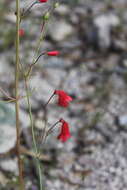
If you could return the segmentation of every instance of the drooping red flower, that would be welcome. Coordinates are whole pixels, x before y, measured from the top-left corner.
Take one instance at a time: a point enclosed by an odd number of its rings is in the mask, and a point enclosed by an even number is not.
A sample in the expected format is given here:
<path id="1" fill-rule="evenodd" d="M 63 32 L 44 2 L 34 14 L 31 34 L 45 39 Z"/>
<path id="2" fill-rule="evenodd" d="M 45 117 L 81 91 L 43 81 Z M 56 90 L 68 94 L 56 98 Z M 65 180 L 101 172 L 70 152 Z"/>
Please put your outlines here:
<path id="1" fill-rule="evenodd" d="M 50 51 L 46 53 L 48 54 L 46 55 L 51 56 L 55 56 L 59 55 L 59 51 Z"/>
<path id="2" fill-rule="evenodd" d="M 49 0 L 39 0 L 40 3 L 44 3 L 48 1 Z"/>
<path id="3" fill-rule="evenodd" d="M 61 131 L 59 135 L 58 135 L 57 139 L 63 141 L 61 142 L 66 142 L 71 136 L 68 123 L 64 120 L 62 119 L 60 119 L 61 124 L 62 122 Z"/>
<path id="4" fill-rule="evenodd" d="M 19 35 L 20 37 L 24 36 L 25 32 L 24 29 L 20 28 L 22 29 L 19 29 Z"/>
<path id="5" fill-rule="evenodd" d="M 56 90 L 55 89 L 54 94 L 58 95 L 58 105 L 62 107 L 66 107 L 70 104 L 68 103 L 72 101 L 71 95 L 70 97 L 65 91 L 61 90 Z"/>

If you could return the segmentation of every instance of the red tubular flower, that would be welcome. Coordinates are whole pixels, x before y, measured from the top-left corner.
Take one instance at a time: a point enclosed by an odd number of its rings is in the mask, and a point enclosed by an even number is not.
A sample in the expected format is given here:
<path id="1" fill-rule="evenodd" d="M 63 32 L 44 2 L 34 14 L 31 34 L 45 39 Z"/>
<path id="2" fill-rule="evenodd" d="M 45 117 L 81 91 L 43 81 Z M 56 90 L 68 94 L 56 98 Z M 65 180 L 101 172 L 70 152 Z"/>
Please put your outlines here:
<path id="1" fill-rule="evenodd" d="M 69 126 L 67 122 L 62 119 L 60 119 L 61 124 L 62 122 L 61 131 L 59 135 L 58 135 L 57 139 L 63 141 L 61 142 L 66 142 L 71 136 L 69 129 Z"/>
<path id="2" fill-rule="evenodd" d="M 25 32 L 24 29 L 19 29 L 19 35 L 20 37 L 24 36 Z"/>
<path id="3" fill-rule="evenodd" d="M 54 94 L 58 95 L 58 105 L 62 107 L 67 107 L 68 106 L 70 101 L 72 101 L 72 99 L 67 93 L 62 90 L 55 90 Z"/>
<path id="4" fill-rule="evenodd" d="M 40 3 L 45 3 L 49 0 L 39 0 Z"/>
<path id="5" fill-rule="evenodd" d="M 46 55 L 51 56 L 55 56 L 59 55 L 59 51 L 50 51 L 46 53 L 48 54 Z"/>

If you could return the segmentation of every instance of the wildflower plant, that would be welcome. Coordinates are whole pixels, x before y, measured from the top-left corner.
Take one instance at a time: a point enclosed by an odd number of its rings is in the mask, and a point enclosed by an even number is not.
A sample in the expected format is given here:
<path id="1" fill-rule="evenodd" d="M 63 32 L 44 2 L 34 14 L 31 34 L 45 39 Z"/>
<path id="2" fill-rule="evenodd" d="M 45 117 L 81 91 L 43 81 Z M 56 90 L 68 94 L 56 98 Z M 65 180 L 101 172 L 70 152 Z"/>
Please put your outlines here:
<path id="1" fill-rule="evenodd" d="M 56 50 L 50 50 L 42 52 L 41 51 L 40 47 L 42 42 L 44 38 L 45 28 L 55 8 L 59 5 L 59 1 L 53 1 L 52 5 L 48 8 L 47 9 L 43 16 L 43 22 L 41 28 L 40 36 L 38 41 L 37 42 L 37 48 L 36 48 L 32 63 L 29 63 L 29 64 L 26 69 L 23 64 L 20 55 L 20 38 L 23 38 L 25 34 L 25 29 L 20 27 L 21 23 L 24 22 L 24 17 L 28 15 L 29 12 L 35 4 L 40 4 L 40 6 L 42 6 L 49 1 L 47 0 L 37 0 L 32 3 L 25 11 L 25 9 L 21 10 L 20 7 L 20 0 L 16 0 L 16 13 L 15 11 L 16 19 L 16 40 L 15 45 L 16 43 L 15 74 L 15 95 L 16 96 L 12 97 L 8 94 L 1 88 L 0 87 L 0 91 L 6 96 L 8 102 L 14 102 L 15 104 L 16 127 L 17 141 L 16 145 L 18 162 L 19 174 L 19 190 L 25 190 L 25 185 L 23 175 L 23 165 L 21 157 L 22 151 L 21 153 L 20 120 L 20 112 L 19 114 L 20 100 L 24 97 L 27 101 L 28 108 L 31 128 L 33 144 L 33 149 L 34 149 L 36 165 L 38 173 L 39 189 L 39 190 L 43 190 L 44 186 L 42 176 L 42 171 L 41 166 L 39 160 L 40 150 L 37 144 L 37 138 L 35 134 L 34 123 L 31 108 L 31 104 L 30 97 L 32 92 L 30 91 L 29 82 L 32 72 L 38 61 L 43 56 L 56 56 L 60 55 L 60 52 Z M 56 138 L 57 139 L 63 142 L 65 142 L 71 137 L 69 124 L 65 120 L 60 118 L 56 118 L 56 121 L 57 120 L 55 124 L 51 124 L 51 126 L 47 126 L 48 120 L 46 117 L 47 110 L 47 106 L 51 103 L 52 98 L 56 98 L 57 102 L 56 106 L 59 106 L 64 108 L 68 107 L 70 102 L 72 101 L 72 97 L 71 97 L 64 91 L 59 89 L 57 90 L 54 89 L 54 91 L 47 102 L 45 103 L 44 108 L 44 129 L 42 132 L 40 140 L 40 144 L 43 144 L 46 140 L 48 135 L 50 135 L 56 127 L 60 127 L 60 132 Z M 24 96 L 20 95 L 19 92 L 19 80 L 20 72 L 21 72 L 23 76 L 26 95 Z"/>

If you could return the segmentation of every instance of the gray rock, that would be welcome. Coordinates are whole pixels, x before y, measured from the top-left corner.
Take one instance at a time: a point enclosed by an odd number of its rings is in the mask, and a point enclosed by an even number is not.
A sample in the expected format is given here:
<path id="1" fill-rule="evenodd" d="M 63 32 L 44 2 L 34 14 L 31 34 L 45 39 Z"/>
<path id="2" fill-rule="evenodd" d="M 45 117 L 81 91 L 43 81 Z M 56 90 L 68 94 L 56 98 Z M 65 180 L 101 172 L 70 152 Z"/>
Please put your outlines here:
<path id="1" fill-rule="evenodd" d="M 0 153 L 4 153 L 7 152 L 15 146 L 16 142 L 16 135 L 15 118 L 15 106 L 12 104 L 0 103 Z M 20 120 L 22 129 L 28 127 L 29 127 L 29 118 L 28 114 L 24 112 L 24 111 L 20 109 Z"/>
<path id="2" fill-rule="evenodd" d="M 15 174 L 16 175 L 18 175 L 18 166 L 17 159 L 4 159 L 6 160 L 2 160 L 0 163 L 0 165 L 3 170 L 11 172 Z"/>
<path id="3" fill-rule="evenodd" d="M 123 126 L 127 127 L 127 115 L 125 114 L 120 116 L 119 117 L 119 121 L 121 126 Z"/>
<path id="4" fill-rule="evenodd" d="M 49 84 L 46 80 L 42 79 L 42 78 L 39 74 L 34 76 L 33 76 L 30 81 L 30 86 L 32 89 L 36 89 L 36 92 L 34 92 L 32 97 L 30 98 L 36 100 L 36 101 L 40 101 L 38 100 L 46 102 L 50 96 L 54 91 L 54 90 L 53 86 Z"/>
<path id="5" fill-rule="evenodd" d="M 70 10 L 68 6 L 64 4 L 60 4 L 59 8 L 58 6 L 57 9 L 54 11 L 57 13 L 62 16 L 63 16 L 69 13 L 70 11 Z"/>
<path id="6" fill-rule="evenodd" d="M 10 13 L 6 15 L 5 18 L 6 20 L 14 24 L 16 23 L 16 17 L 14 13 Z"/>
<path id="7" fill-rule="evenodd" d="M 0 153 L 3 154 L 1 153 L 5 153 L 7 152 L 15 146 L 16 140 L 16 131 L 15 126 L 12 126 L 8 124 L 2 124 L 0 127 Z"/>
<path id="8" fill-rule="evenodd" d="M 51 36 L 53 40 L 58 41 L 58 42 L 63 40 L 67 38 L 67 37 L 73 33 L 73 28 L 70 24 L 63 20 L 59 21 L 56 21 L 51 24 L 49 28 L 49 33 Z"/>
<path id="9" fill-rule="evenodd" d="M 16 137 L 15 120 L 15 115 L 13 111 L 14 110 L 10 108 L 9 105 L 2 103 L 0 103 L 0 153 L 4 153 L 8 151 L 15 146 L 16 141 Z"/>
<path id="10" fill-rule="evenodd" d="M 73 64 L 71 60 L 64 60 L 63 58 L 53 57 L 52 58 L 45 60 L 45 63 L 44 68 L 52 68 L 57 69 L 55 68 L 59 69 L 67 68 L 71 66 L 73 65 L 71 64 Z M 58 71 L 61 72 L 60 70 Z M 43 65 L 42 66 L 43 68 Z"/>
<path id="11" fill-rule="evenodd" d="M 110 32 L 112 27 L 115 27 L 119 25 L 120 24 L 120 20 L 119 17 L 111 13 L 107 13 L 109 14 L 103 14 L 96 17 L 95 16 L 94 23 L 97 28 L 98 28 L 99 38 L 99 43 L 100 47 L 104 49 L 109 47 L 111 43 L 111 39 Z"/>

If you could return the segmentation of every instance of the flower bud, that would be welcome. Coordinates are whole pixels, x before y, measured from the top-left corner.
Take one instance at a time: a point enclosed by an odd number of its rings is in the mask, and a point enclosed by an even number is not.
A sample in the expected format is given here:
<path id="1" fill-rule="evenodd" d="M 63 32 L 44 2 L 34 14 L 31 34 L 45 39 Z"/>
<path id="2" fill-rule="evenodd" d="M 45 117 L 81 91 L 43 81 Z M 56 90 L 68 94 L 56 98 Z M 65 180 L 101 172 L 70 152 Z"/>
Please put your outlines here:
<path id="1" fill-rule="evenodd" d="M 22 29 L 19 29 L 19 35 L 20 37 L 24 36 L 25 32 L 24 29 L 20 28 Z"/>
<path id="2" fill-rule="evenodd" d="M 49 0 L 37 0 L 41 3 L 45 3 Z"/>
<path id="3" fill-rule="evenodd" d="M 59 6 L 59 2 L 57 2 L 54 4 L 54 8 L 60 7 Z"/>
<path id="4" fill-rule="evenodd" d="M 50 16 L 50 13 L 48 11 L 43 17 L 43 18 L 45 21 L 49 20 Z"/>
<path id="5" fill-rule="evenodd" d="M 51 56 L 55 56 L 59 55 L 59 51 L 50 51 L 46 53 L 48 54 L 46 55 Z"/>

